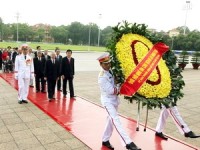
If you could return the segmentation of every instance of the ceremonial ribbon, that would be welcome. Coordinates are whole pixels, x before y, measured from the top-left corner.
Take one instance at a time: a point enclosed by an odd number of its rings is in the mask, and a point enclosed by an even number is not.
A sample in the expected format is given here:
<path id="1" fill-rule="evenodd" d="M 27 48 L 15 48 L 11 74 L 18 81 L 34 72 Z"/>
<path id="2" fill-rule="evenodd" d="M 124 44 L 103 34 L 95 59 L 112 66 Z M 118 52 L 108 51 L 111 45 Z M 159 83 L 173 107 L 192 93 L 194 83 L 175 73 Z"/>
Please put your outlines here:
<path id="1" fill-rule="evenodd" d="M 142 60 L 136 67 L 129 76 L 126 80 L 122 85 L 119 93 L 127 96 L 131 96 L 135 94 L 146 80 L 147 80 L 150 75 L 156 67 L 162 56 L 167 50 L 168 52 L 169 47 L 163 43 L 159 42 L 155 44 L 154 45 L 152 48 Z"/>

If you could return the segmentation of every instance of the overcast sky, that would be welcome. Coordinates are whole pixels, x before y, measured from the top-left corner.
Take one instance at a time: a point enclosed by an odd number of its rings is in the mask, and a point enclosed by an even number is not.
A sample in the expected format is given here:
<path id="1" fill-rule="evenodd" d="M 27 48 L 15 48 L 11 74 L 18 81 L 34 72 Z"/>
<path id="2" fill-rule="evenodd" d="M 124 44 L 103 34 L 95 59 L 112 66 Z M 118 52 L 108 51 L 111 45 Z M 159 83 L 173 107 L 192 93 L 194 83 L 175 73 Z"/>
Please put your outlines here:
<path id="1" fill-rule="evenodd" d="M 186 15 L 186 11 L 184 8 L 186 4 L 186 0 L 47 0 L 0 0 L 0 16 L 3 20 L 4 23 L 17 23 L 16 15 L 19 11 L 19 23 L 27 23 L 31 25 L 39 23 L 49 24 L 58 26 L 61 25 L 68 25 L 72 22 L 77 21 L 87 25 L 90 22 L 95 23 L 102 28 L 109 26 L 115 26 L 119 22 L 126 20 L 132 23 L 136 22 L 139 23 L 143 23 L 147 24 L 149 28 L 155 29 L 159 31 L 162 30 L 167 31 L 173 28 L 180 26 L 184 26 L 185 22 Z M 200 31 L 200 0 L 190 0 L 191 8 L 188 12 L 186 25 L 192 30 L 196 29 Z"/>

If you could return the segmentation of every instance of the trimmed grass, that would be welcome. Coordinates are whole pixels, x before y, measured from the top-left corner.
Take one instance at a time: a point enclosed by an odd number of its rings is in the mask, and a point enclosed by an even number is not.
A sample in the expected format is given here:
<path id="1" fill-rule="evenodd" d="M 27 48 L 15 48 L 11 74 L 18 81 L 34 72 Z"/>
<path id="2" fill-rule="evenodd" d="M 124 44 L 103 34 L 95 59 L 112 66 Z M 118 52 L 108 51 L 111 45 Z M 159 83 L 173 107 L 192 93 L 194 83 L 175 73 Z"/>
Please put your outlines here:
<path id="1" fill-rule="evenodd" d="M 102 52 L 107 50 L 106 47 L 100 47 L 92 46 L 88 47 L 90 46 L 80 45 L 66 45 L 62 44 L 46 43 L 40 43 L 30 42 L 25 43 L 27 44 L 33 49 L 36 49 L 37 46 L 42 46 L 40 47 L 44 50 L 48 49 L 49 50 L 55 50 L 56 47 L 59 47 L 61 51 L 62 50 L 65 51 L 65 50 L 70 49 L 74 51 L 102 51 Z M 0 42 L 0 48 L 7 48 L 9 46 L 14 47 L 18 47 L 23 44 L 25 44 L 21 42 L 16 43 L 18 42 Z"/>

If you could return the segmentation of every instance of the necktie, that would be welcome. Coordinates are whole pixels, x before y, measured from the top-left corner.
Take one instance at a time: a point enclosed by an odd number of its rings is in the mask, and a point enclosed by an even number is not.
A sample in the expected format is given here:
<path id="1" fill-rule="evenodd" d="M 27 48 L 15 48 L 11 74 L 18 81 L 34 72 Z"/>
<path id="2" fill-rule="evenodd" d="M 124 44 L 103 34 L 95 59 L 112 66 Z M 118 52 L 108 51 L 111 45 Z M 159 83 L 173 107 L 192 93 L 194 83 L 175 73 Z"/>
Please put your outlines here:
<path id="1" fill-rule="evenodd" d="M 26 54 L 24 57 L 26 61 Z"/>

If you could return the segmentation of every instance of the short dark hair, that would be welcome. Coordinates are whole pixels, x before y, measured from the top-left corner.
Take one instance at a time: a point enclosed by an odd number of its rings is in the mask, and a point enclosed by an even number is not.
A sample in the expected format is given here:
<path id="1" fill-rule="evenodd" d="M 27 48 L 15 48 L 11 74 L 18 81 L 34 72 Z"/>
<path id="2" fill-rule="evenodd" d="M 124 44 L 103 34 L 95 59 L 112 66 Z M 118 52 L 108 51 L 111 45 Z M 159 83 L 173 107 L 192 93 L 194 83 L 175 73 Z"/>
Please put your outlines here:
<path id="1" fill-rule="evenodd" d="M 40 46 L 37 46 L 36 49 L 40 48 Z"/>
<path id="2" fill-rule="evenodd" d="M 55 53 L 57 50 L 60 50 L 59 47 L 56 47 L 55 49 Z"/>
<path id="3" fill-rule="evenodd" d="M 72 50 L 70 49 L 69 49 L 65 52 L 68 53 L 66 52 L 71 52 L 72 54 Z"/>

